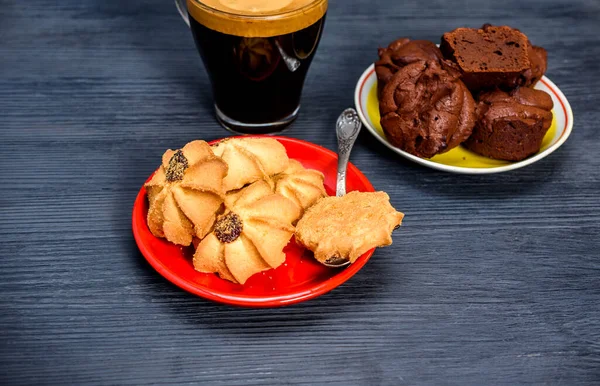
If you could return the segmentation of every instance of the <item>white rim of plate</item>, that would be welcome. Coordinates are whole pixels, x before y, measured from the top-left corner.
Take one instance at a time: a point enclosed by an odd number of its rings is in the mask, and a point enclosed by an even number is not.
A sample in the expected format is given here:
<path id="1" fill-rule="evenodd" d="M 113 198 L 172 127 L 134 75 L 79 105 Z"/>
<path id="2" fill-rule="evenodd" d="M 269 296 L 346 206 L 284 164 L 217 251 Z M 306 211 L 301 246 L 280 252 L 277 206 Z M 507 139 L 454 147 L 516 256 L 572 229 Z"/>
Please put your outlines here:
<path id="1" fill-rule="evenodd" d="M 454 173 L 471 174 L 487 174 L 498 173 L 518 169 L 539 161 L 549 155 L 557 149 L 567 140 L 571 133 L 573 125 L 573 113 L 568 101 L 560 89 L 549 79 L 544 75 L 534 88 L 546 91 L 552 96 L 554 104 L 554 111 L 557 127 L 556 133 L 551 145 L 544 150 L 524 160 L 501 166 L 485 168 L 475 168 L 447 165 L 424 159 L 408 153 L 390 144 L 372 125 L 366 109 L 366 103 L 369 92 L 376 82 L 374 64 L 371 64 L 362 74 L 356 86 L 354 99 L 357 111 L 361 120 L 374 137 L 390 149 L 404 157 L 422 165 L 435 169 Z"/>

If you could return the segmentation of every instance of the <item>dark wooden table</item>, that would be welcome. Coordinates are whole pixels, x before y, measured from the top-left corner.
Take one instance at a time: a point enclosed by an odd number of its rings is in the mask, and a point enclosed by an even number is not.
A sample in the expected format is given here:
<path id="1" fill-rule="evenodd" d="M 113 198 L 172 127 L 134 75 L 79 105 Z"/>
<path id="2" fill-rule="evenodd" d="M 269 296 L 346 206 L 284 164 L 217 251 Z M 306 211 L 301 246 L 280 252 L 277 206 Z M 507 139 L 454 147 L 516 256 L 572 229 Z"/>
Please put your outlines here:
<path id="1" fill-rule="evenodd" d="M 170 0 L 118 1 L 0 1 L 0 232 L 0 384 L 66 384 L 365 385 L 435 384 L 440 385 L 533 384 L 600 385 L 600 77 L 600 4 L 597 0 L 531 1 L 345 0 L 332 2 L 322 43 L 307 80 L 301 116 L 286 134 L 335 149 L 334 120 L 343 108 L 351 106 L 356 79 L 376 56 L 376 48 L 400 36 L 437 40 L 442 33 L 459 26 L 478 26 L 485 22 L 520 27 L 536 43 L 549 49 L 549 75 L 572 103 L 575 119 L 574 133 L 565 145 L 551 156 L 525 169 L 490 176 L 462 176 L 433 171 L 402 160 L 365 132 L 359 138 L 351 159 L 407 216 L 391 247 L 378 250 L 367 266 L 348 283 L 321 298 L 282 309 L 243 309 L 211 303 L 182 291 L 158 275 L 138 252 L 130 228 L 132 202 L 144 180 L 156 167 L 163 150 L 199 138 L 210 140 L 229 135 L 214 122 L 208 81 L 190 35 Z"/>

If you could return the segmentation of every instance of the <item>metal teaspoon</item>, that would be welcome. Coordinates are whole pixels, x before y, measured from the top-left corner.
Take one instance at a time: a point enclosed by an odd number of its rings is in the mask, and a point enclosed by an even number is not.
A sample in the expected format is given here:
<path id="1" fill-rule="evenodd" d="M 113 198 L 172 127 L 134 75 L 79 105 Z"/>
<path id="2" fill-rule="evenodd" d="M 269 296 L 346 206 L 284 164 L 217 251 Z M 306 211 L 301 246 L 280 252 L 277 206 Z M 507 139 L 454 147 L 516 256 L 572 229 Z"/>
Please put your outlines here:
<path id="1" fill-rule="evenodd" d="M 336 131 L 338 143 L 338 166 L 337 173 L 336 196 L 340 197 L 346 194 L 346 170 L 352 148 L 355 141 L 361 129 L 362 125 L 357 113 L 353 108 L 347 108 L 338 118 L 336 124 Z M 334 256 L 325 261 L 323 264 L 329 267 L 338 268 L 348 265 L 350 262 L 346 259 Z"/>

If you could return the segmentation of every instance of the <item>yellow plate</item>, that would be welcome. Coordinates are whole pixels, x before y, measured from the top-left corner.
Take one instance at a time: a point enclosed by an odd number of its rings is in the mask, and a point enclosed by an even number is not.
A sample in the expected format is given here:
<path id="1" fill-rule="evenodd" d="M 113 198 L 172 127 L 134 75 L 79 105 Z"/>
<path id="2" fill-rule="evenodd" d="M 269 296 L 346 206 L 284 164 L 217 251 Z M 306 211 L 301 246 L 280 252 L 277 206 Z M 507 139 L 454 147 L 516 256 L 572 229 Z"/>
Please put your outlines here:
<path id="1" fill-rule="evenodd" d="M 482 174 L 502 172 L 519 168 L 528 165 L 541 159 L 550 154 L 566 141 L 572 129 L 573 119 L 572 111 L 567 100 L 561 91 L 545 76 L 534 88 L 545 91 L 552 96 L 554 104 L 552 125 L 543 140 L 540 152 L 522 161 L 514 162 L 491 159 L 472 152 L 461 146 L 455 148 L 445 153 L 437 155 L 429 159 L 420 158 L 395 147 L 388 142 L 380 124 L 379 102 L 377 96 L 377 82 L 373 64 L 363 74 L 357 84 L 355 92 L 355 100 L 356 108 L 365 127 L 379 140 L 385 145 L 399 154 L 416 162 L 435 169 L 458 173 L 473 174 Z"/>

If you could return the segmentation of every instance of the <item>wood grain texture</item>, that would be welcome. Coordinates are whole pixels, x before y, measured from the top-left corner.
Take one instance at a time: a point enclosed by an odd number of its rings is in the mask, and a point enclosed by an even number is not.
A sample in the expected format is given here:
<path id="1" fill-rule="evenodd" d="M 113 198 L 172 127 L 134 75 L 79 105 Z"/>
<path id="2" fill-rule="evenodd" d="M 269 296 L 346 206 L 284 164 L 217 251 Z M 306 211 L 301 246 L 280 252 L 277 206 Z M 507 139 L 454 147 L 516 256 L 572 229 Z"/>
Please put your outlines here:
<path id="1" fill-rule="evenodd" d="M 209 140 L 229 135 L 213 120 L 210 87 L 189 33 L 169 0 L 119 1 L 4 1 L 0 1 L 0 171 L 0 384 L 106 385 L 110 384 L 303 385 L 600 385 L 600 129 L 600 60 L 600 3 L 596 0 L 481 0 L 331 1 L 324 36 L 306 83 L 301 116 L 285 135 L 315 142 L 331 149 L 335 148 L 334 120 L 342 109 L 352 105 L 355 82 L 376 55 L 376 48 L 400 36 L 437 40 L 445 30 L 487 22 L 517 26 L 550 52 L 548 76 L 564 91 L 575 112 L 573 136 L 553 155 L 529 167 L 501 175 L 459 176 L 425 169 L 397 157 L 365 132 L 360 136 L 351 159 L 407 216 L 391 247 L 379 249 L 366 267 L 347 284 L 316 300 L 283 309 L 251 310 L 213 304 L 181 291 L 154 272 L 138 252 L 130 230 L 131 207 L 139 187 L 156 166 L 162 150 L 200 137 Z"/>

